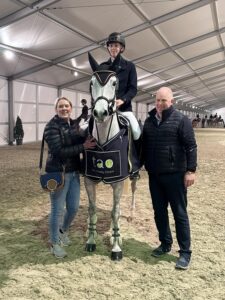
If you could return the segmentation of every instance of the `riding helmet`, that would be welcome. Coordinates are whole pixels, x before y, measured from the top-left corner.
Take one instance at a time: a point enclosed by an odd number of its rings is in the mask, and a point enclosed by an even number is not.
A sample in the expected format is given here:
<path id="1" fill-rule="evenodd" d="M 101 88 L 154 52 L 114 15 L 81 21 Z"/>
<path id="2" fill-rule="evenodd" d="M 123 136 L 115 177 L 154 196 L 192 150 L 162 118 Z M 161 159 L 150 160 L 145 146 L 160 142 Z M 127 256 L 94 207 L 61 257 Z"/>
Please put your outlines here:
<path id="1" fill-rule="evenodd" d="M 114 32 L 110 34 L 107 41 L 107 47 L 108 47 L 110 43 L 115 43 L 117 42 L 121 44 L 124 48 L 125 50 L 125 39 L 123 35 L 117 32 Z"/>

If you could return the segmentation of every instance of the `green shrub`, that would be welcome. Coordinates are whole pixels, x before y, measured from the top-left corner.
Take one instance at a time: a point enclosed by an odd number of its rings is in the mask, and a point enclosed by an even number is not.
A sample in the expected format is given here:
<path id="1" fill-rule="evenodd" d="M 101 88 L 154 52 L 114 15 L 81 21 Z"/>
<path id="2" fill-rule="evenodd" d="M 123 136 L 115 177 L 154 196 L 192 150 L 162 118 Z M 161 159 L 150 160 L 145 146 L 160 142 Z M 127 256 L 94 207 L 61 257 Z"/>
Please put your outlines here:
<path id="1" fill-rule="evenodd" d="M 16 123 L 14 129 L 14 139 L 18 140 L 19 139 L 23 139 L 24 135 L 24 132 L 21 118 L 18 116 L 17 115 Z"/>

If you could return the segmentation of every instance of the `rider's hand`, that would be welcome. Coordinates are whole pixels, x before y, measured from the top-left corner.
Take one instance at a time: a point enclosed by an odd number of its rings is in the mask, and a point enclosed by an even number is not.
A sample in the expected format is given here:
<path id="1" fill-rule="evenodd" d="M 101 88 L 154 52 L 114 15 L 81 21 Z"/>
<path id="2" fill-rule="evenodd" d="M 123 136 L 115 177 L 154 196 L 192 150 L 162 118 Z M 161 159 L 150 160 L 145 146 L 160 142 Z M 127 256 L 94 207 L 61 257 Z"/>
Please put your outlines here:
<path id="1" fill-rule="evenodd" d="M 116 107 L 120 107 L 123 103 L 124 105 L 124 101 L 120 99 L 116 99 Z"/>
<path id="2" fill-rule="evenodd" d="M 89 135 L 83 145 L 84 149 L 94 149 L 96 145 L 96 140 L 92 137 L 90 136 Z"/>

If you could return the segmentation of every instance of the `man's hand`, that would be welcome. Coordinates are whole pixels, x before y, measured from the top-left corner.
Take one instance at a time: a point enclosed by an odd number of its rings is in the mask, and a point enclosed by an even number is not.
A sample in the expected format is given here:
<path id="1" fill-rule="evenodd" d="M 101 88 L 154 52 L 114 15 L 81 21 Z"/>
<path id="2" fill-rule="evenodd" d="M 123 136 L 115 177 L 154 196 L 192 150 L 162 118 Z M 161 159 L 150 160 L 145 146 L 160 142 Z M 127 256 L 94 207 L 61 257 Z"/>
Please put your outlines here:
<path id="1" fill-rule="evenodd" d="M 124 102 L 124 101 L 120 99 L 116 99 L 116 107 L 120 107 Z"/>
<path id="2" fill-rule="evenodd" d="M 185 173 L 184 180 L 184 184 L 186 188 L 187 188 L 194 184 L 195 180 L 195 173 L 193 172 L 189 172 L 189 171 Z"/>

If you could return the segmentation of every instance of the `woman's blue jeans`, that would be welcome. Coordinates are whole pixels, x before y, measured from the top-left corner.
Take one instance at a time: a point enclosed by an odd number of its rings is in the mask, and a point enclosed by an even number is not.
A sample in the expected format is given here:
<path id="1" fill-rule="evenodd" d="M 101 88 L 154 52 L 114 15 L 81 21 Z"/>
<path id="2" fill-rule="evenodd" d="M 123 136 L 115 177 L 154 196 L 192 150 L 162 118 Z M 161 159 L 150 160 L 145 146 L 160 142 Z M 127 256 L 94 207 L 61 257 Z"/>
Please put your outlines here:
<path id="1" fill-rule="evenodd" d="M 51 211 L 49 220 L 49 224 L 50 238 L 52 244 L 59 243 L 59 231 L 61 228 L 63 232 L 68 230 L 78 210 L 80 201 L 80 177 L 79 173 L 75 172 L 71 172 L 69 173 L 65 173 L 65 183 L 63 189 L 50 193 L 51 207 Z"/>

